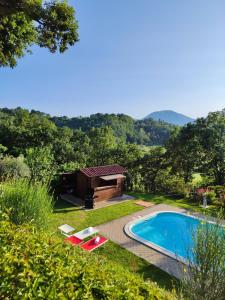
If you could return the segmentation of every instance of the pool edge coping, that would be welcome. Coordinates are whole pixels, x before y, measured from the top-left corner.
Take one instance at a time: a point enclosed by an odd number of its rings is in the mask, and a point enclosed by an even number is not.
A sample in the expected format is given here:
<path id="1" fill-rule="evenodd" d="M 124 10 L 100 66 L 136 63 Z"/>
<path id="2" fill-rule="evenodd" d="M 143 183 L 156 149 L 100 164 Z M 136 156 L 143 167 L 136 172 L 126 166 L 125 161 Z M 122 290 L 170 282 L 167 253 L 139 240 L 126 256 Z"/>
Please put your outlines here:
<path id="1" fill-rule="evenodd" d="M 210 220 L 207 220 L 207 215 L 196 216 L 190 213 L 190 211 L 181 212 L 177 212 L 170 210 L 166 210 L 164 211 L 158 211 L 152 212 L 144 216 L 131 221 L 126 224 L 123 229 L 126 235 L 134 240 L 135 240 L 146 246 L 151 248 L 158 252 L 171 258 L 175 260 L 179 263 L 182 263 L 186 265 L 189 265 L 188 260 L 182 257 L 183 256 L 176 255 L 168 250 L 153 243 L 149 242 L 142 238 L 134 234 L 131 230 L 131 226 L 137 224 L 142 221 L 146 220 L 157 215 L 157 214 L 164 213 L 173 213 L 183 215 L 187 217 L 188 217 L 200 220 L 202 222 L 206 222 L 214 224 L 216 224 L 215 219 L 214 217 L 214 221 Z M 223 223 L 219 226 L 225 227 Z"/>

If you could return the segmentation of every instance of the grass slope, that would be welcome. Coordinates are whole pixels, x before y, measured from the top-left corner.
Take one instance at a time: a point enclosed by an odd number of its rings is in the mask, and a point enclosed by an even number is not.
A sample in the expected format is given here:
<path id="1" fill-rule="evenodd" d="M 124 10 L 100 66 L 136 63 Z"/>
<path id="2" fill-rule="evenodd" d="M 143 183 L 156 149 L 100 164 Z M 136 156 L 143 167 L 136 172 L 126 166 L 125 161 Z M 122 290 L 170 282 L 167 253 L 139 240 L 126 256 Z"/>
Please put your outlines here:
<path id="1" fill-rule="evenodd" d="M 136 205 L 134 200 L 127 201 L 123 203 L 110 206 L 95 210 L 86 211 L 72 205 L 62 200 L 58 200 L 55 204 L 54 212 L 50 220 L 49 229 L 52 233 L 57 232 L 58 236 L 62 237 L 58 232 L 57 227 L 63 224 L 68 224 L 76 228 L 76 232 L 90 226 L 96 226 L 133 213 L 142 210 L 143 207 Z M 99 255 L 99 259 L 103 257 L 110 261 L 112 261 L 131 271 L 140 275 L 145 279 L 151 280 L 158 283 L 157 284 L 161 287 L 171 290 L 177 283 L 174 277 L 171 276 L 165 272 L 152 265 L 123 248 L 110 241 L 98 249 L 95 250 L 96 255 Z"/>
<path id="2" fill-rule="evenodd" d="M 122 203 L 95 210 L 86 211 L 82 209 L 75 207 L 68 203 L 62 200 L 58 200 L 55 204 L 54 212 L 50 220 L 49 229 L 52 233 L 56 233 L 62 238 L 58 232 L 57 227 L 63 224 L 68 224 L 76 228 L 76 232 L 90 226 L 96 226 L 133 213 L 141 210 L 144 208 L 133 203 L 137 200 L 132 200 Z M 110 241 L 95 251 L 99 258 L 103 257 L 120 265 L 131 271 L 140 275 L 145 279 L 149 279 L 156 282 L 160 286 L 170 290 L 175 286 L 177 286 L 178 283 L 173 277 L 126 250 L 113 242 Z M 184 199 L 174 199 L 170 197 L 161 195 L 155 195 L 143 193 L 131 193 L 136 199 L 148 201 L 158 204 L 162 203 L 179 207 L 194 211 L 197 211 L 203 213 L 204 209 L 201 208 L 198 203 L 194 203 Z M 206 212 L 211 215 L 215 214 L 216 208 L 217 207 L 211 206 Z"/>

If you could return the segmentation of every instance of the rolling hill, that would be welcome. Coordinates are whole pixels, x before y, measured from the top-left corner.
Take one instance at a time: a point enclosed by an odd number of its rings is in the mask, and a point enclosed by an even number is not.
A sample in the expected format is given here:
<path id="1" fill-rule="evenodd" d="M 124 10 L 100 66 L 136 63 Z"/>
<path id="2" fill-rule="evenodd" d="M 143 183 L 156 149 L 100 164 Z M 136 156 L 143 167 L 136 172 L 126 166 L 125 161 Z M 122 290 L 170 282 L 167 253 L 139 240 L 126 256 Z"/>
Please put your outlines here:
<path id="1" fill-rule="evenodd" d="M 144 119 L 150 119 L 150 118 L 156 121 L 163 121 L 172 124 L 176 125 L 183 126 L 188 123 L 194 121 L 194 119 L 182 114 L 176 112 L 171 110 L 165 110 L 161 111 L 157 111 L 150 114 L 145 117 Z"/>

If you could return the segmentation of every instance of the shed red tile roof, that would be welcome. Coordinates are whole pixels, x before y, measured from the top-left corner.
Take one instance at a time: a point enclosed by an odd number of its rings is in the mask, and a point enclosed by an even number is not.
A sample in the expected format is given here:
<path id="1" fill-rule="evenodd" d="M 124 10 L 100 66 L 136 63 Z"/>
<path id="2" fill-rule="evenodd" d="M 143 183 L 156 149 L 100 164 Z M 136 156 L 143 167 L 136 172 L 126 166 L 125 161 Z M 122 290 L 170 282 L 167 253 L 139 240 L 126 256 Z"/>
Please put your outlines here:
<path id="1" fill-rule="evenodd" d="M 127 171 L 125 168 L 119 165 L 106 165 L 108 166 L 104 166 L 92 167 L 86 168 L 79 170 L 87 176 L 90 177 L 101 176 L 108 175 L 121 174 Z"/>
<path id="2" fill-rule="evenodd" d="M 200 194 L 204 194 L 204 193 L 208 192 L 208 188 L 197 188 L 196 191 L 196 193 L 200 195 Z"/>

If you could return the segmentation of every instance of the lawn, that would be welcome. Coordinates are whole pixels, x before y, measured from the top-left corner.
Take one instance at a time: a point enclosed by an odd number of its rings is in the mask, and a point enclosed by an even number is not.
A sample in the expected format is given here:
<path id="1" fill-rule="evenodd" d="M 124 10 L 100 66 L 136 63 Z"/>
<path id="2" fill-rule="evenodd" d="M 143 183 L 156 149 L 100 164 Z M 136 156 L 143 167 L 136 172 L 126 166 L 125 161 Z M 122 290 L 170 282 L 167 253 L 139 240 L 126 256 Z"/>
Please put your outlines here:
<path id="1" fill-rule="evenodd" d="M 168 196 L 162 195 L 157 195 L 145 193 L 136 193 L 132 192 L 134 193 L 128 193 L 137 199 L 155 203 L 156 204 L 166 204 L 174 206 L 183 208 L 191 211 L 195 211 L 199 212 L 203 214 L 207 214 L 212 216 L 216 216 L 216 213 L 217 215 L 219 209 L 218 206 L 212 205 L 211 205 L 206 209 L 202 208 L 197 202 L 192 202 L 186 199 L 180 198 L 182 199 L 176 199 Z"/>
<path id="2" fill-rule="evenodd" d="M 54 211 L 50 219 L 49 229 L 51 233 L 55 233 L 62 238 L 57 229 L 57 227 L 63 224 L 68 224 L 74 227 L 78 231 L 90 226 L 96 226 L 133 213 L 141 210 L 144 208 L 133 203 L 138 199 L 153 202 L 158 205 L 162 203 L 204 213 L 204 209 L 199 206 L 198 203 L 194 203 L 184 199 L 175 199 L 167 196 L 142 193 L 130 193 L 137 199 L 99 209 L 86 211 L 70 204 L 62 200 L 58 200 L 55 204 Z M 140 275 L 145 279 L 149 279 L 158 283 L 159 286 L 164 287 L 169 290 L 176 286 L 178 282 L 173 277 L 123 248 L 110 241 L 95 251 L 96 255 L 99 255 L 100 259 L 104 257 L 109 260 L 121 265 L 127 269 Z M 214 214 L 215 208 L 213 206 L 205 211 L 210 214 Z"/>
<path id="3" fill-rule="evenodd" d="M 69 224 L 74 227 L 78 230 L 91 226 L 96 226 L 133 213 L 144 209 L 143 207 L 139 206 L 134 203 L 137 199 L 152 202 L 156 204 L 166 204 L 190 210 L 208 214 L 211 215 L 215 214 L 216 209 L 218 212 L 218 207 L 212 205 L 206 210 L 201 207 L 197 202 L 191 202 L 185 199 L 175 199 L 171 197 L 162 195 L 156 195 L 145 193 L 130 193 L 130 195 L 134 196 L 136 199 L 117 204 L 99 209 L 86 211 L 66 202 L 62 200 L 58 200 L 55 204 L 54 212 L 51 218 L 49 227 L 51 232 L 57 231 L 57 227 L 64 223 Z"/>
<path id="4" fill-rule="evenodd" d="M 54 212 L 50 220 L 49 228 L 52 232 L 57 231 L 57 227 L 63 224 L 68 224 L 76 228 L 76 230 L 80 230 L 90 226 L 96 226 L 110 221 L 133 213 L 139 211 L 143 209 L 143 207 L 139 206 L 134 203 L 134 200 L 128 201 L 99 209 L 86 211 L 77 207 L 73 206 L 73 205 L 62 200 L 58 200 L 55 204 Z"/>
<path id="5" fill-rule="evenodd" d="M 130 271 L 138 274 L 142 276 L 145 280 L 147 279 L 157 283 L 159 286 L 168 290 L 172 290 L 173 288 L 177 287 L 179 283 L 176 279 L 160 269 L 137 256 L 125 249 L 114 243 L 109 241 L 102 247 L 96 250 L 97 255 L 103 256 L 111 261 L 115 262 L 117 264 L 121 265 Z"/>
<path id="6" fill-rule="evenodd" d="M 50 219 L 49 229 L 51 233 L 55 233 L 62 238 L 57 229 L 57 227 L 63 224 L 68 224 L 76 228 L 77 231 L 90 226 L 96 226 L 133 213 L 142 210 L 143 207 L 136 205 L 133 200 L 99 209 L 86 211 L 77 207 L 75 207 L 68 203 L 62 200 L 58 200 L 55 204 L 54 211 Z M 102 256 L 109 260 L 121 265 L 127 269 L 140 275 L 145 279 L 149 279 L 158 283 L 159 286 L 164 287 L 170 291 L 178 282 L 172 276 L 152 265 L 123 248 L 110 241 L 95 251 L 96 255 Z"/>

